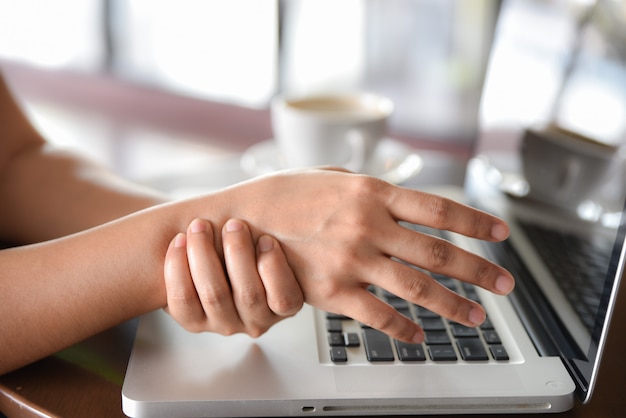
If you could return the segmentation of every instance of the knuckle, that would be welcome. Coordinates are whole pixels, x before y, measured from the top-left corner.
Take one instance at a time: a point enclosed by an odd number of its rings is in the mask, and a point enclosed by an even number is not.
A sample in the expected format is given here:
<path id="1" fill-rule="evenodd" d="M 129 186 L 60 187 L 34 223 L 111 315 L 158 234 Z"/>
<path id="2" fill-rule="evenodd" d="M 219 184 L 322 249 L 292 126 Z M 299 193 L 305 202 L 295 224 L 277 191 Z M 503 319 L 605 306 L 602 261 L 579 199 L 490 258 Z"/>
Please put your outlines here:
<path id="1" fill-rule="evenodd" d="M 223 326 L 217 331 L 220 335 L 227 336 L 231 336 L 239 332 L 240 332 L 239 328 L 232 326 Z"/>
<path id="2" fill-rule="evenodd" d="M 386 330 L 391 328 L 397 316 L 395 309 L 389 306 L 389 309 L 385 309 L 377 313 L 373 316 L 369 325 L 373 328 L 381 330 Z"/>
<path id="3" fill-rule="evenodd" d="M 231 318 L 230 320 L 220 321 L 213 321 L 213 326 L 209 330 L 218 334 L 225 336 L 230 336 L 235 334 L 240 333 L 245 331 L 244 324 L 240 322 L 239 318 Z"/>
<path id="4" fill-rule="evenodd" d="M 196 299 L 195 295 L 185 291 L 170 290 L 170 292 L 168 295 L 168 305 L 175 305 L 180 306 L 186 308 L 191 306 L 195 303 Z"/>
<path id="5" fill-rule="evenodd" d="M 324 301 L 332 300 L 335 297 L 342 291 L 341 285 L 332 280 L 325 280 L 320 282 L 319 282 L 315 292 L 318 296 L 318 299 Z"/>
<path id="6" fill-rule="evenodd" d="M 438 269 L 450 264 L 452 260 L 453 254 L 451 244 L 441 239 L 437 239 L 433 244 L 430 249 L 430 262 L 433 269 Z"/>
<path id="7" fill-rule="evenodd" d="M 479 213 L 473 213 L 472 217 L 463 225 L 467 229 L 466 235 L 478 237 L 489 236 L 491 223 L 487 221 L 483 215 Z"/>
<path id="8" fill-rule="evenodd" d="M 447 307 L 447 311 L 445 316 L 460 323 L 463 323 L 465 319 L 463 316 L 463 312 L 465 311 L 466 304 L 461 300 L 457 301 L 459 302 L 449 304 Z"/>
<path id="9" fill-rule="evenodd" d="M 239 234 L 227 234 L 228 236 L 224 242 L 223 247 L 224 245 L 224 251 L 228 257 L 232 257 L 241 254 L 245 253 L 247 251 L 248 247 L 243 239 L 239 238 Z"/>
<path id="10" fill-rule="evenodd" d="M 295 296 L 289 297 L 282 297 L 274 299 L 270 303 L 270 309 L 276 314 L 280 316 L 289 316 L 293 315 L 299 311 L 302 307 L 304 302 L 302 296 L 299 297 Z"/>
<path id="11" fill-rule="evenodd" d="M 207 319 L 203 320 L 195 319 L 196 320 L 183 319 L 175 317 L 175 319 L 179 325 L 180 325 L 187 331 L 191 333 L 195 333 L 195 334 L 204 332 L 211 331 L 210 323 Z"/>
<path id="12" fill-rule="evenodd" d="M 409 286 L 407 292 L 407 296 L 410 300 L 414 302 L 426 300 L 430 297 L 431 291 L 432 282 L 427 279 L 423 279 L 414 279 L 409 282 Z"/>
<path id="13" fill-rule="evenodd" d="M 204 288 L 198 295 L 203 306 L 218 306 L 230 297 L 230 293 L 227 289 L 223 288 L 209 287 L 211 288 Z"/>
<path id="14" fill-rule="evenodd" d="M 185 322 L 177 321 L 185 330 L 191 333 L 200 333 L 204 331 L 204 326 L 203 328 L 202 324 L 196 322 L 190 323 Z"/>
<path id="15" fill-rule="evenodd" d="M 377 193 L 384 187 L 384 183 L 379 179 L 375 177 L 367 176 L 358 176 L 356 178 L 354 191 L 357 195 L 367 199 L 371 198 L 371 196 Z"/>
<path id="16" fill-rule="evenodd" d="M 259 305 L 260 301 L 265 298 L 261 296 L 260 291 L 256 287 L 250 286 L 245 286 L 237 291 L 236 294 L 237 305 L 241 306 L 245 308 L 253 308 Z"/>
<path id="17" fill-rule="evenodd" d="M 269 328 L 269 326 L 262 325 L 258 324 L 256 324 L 246 329 L 246 334 L 253 338 L 257 338 L 264 334 Z"/>
<path id="18" fill-rule="evenodd" d="M 344 274 L 349 274 L 353 272 L 356 266 L 358 266 L 360 262 L 359 260 L 359 256 L 354 250 L 346 249 L 340 252 L 339 256 L 336 260 L 336 270 Z"/>
<path id="19" fill-rule="evenodd" d="M 486 262 L 480 262 L 477 267 L 474 276 L 475 280 L 475 284 L 481 287 L 485 288 L 487 285 L 488 277 L 490 276 L 491 268 Z"/>
<path id="20" fill-rule="evenodd" d="M 447 199 L 439 197 L 434 196 L 430 201 L 427 207 L 432 217 L 433 226 L 440 228 L 445 228 L 449 223 L 450 216 L 452 211 L 452 202 Z"/>
<path id="21" fill-rule="evenodd" d="M 447 291 L 448 296 L 446 298 L 446 302 L 439 304 L 436 310 L 438 312 L 444 317 L 459 323 L 467 323 L 467 315 L 473 304 L 472 302 L 457 293 L 453 291 Z"/>

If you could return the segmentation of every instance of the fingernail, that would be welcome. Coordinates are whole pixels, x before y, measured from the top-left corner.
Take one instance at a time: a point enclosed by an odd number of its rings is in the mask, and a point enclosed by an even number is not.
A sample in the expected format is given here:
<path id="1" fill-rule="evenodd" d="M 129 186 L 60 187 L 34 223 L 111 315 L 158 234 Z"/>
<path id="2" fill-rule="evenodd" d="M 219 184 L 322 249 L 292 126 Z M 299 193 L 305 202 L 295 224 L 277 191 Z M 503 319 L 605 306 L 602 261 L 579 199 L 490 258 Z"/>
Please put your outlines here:
<path id="1" fill-rule="evenodd" d="M 182 233 L 178 233 L 175 238 L 174 241 L 174 247 L 176 248 L 180 248 L 185 246 L 186 244 L 186 235 Z"/>
<path id="2" fill-rule="evenodd" d="M 205 232 L 206 230 L 206 224 L 203 220 L 199 219 L 194 219 L 190 225 L 189 230 L 193 233 Z"/>
<path id="3" fill-rule="evenodd" d="M 258 248 L 261 253 L 270 251 L 273 247 L 274 243 L 272 238 L 266 235 L 264 235 L 259 238 L 258 243 Z"/>
<path id="4" fill-rule="evenodd" d="M 507 294 L 511 292 L 513 289 L 515 284 L 513 279 L 509 277 L 504 275 L 501 275 L 496 279 L 495 283 L 495 287 L 497 291 L 503 294 Z"/>
<path id="5" fill-rule="evenodd" d="M 420 330 L 415 333 L 412 338 L 411 341 L 416 344 L 421 344 L 424 340 L 424 335 L 422 331 Z"/>
<path id="6" fill-rule="evenodd" d="M 478 325 L 482 324 L 486 318 L 486 316 L 483 310 L 475 307 L 470 310 L 468 317 L 468 320 L 473 324 Z"/>
<path id="7" fill-rule="evenodd" d="M 239 231 L 243 229 L 243 225 L 241 221 L 235 219 L 231 219 L 229 220 L 228 220 L 225 226 L 226 231 L 228 232 L 232 232 Z"/>
<path id="8" fill-rule="evenodd" d="M 495 239 L 500 241 L 505 240 L 508 236 L 508 229 L 505 225 L 499 224 L 497 224 L 492 227 L 491 234 L 491 236 Z"/>

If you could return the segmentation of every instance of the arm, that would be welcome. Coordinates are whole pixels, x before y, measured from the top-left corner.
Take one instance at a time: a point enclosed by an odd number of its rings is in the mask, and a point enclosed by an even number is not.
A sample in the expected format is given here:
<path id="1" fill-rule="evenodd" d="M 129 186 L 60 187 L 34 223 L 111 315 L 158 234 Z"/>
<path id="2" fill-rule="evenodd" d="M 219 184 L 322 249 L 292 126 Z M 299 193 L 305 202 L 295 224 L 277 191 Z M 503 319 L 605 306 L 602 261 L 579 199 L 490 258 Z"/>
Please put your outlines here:
<path id="1" fill-rule="evenodd" d="M 165 197 L 114 176 L 101 167 L 84 159 L 50 147 L 29 122 L 14 100 L 0 74 L 0 203 L 0 239 L 15 244 L 38 242 L 74 233 L 164 201 Z"/>
<path id="2" fill-rule="evenodd" d="M 4 319 L 0 323 L 0 374 L 58 350 L 121 321 L 165 304 L 164 295 L 177 290 L 180 280 L 171 280 L 167 283 L 151 282 L 158 291 L 145 286 L 141 279 L 163 277 L 162 273 L 124 274 L 124 262 L 135 263 L 126 257 L 118 260 L 111 259 L 93 270 L 85 267 L 97 259 L 103 262 L 110 253 L 102 249 L 107 245 L 115 246 L 115 240 L 129 241 L 120 248 L 124 252 L 125 245 L 140 237 L 133 231 L 127 236 L 106 238 L 107 234 L 85 234 L 96 238 L 92 240 L 79 236 L 75 249 L 64 240 L 53 239 L 82 231 L 165 201 L 164 197 L 116 177 L 106 170 L 82 158 L 52 149 L 30 124 L 10 94 L 0 75 L 0 203 L 0 241 L 21 244 L 50 241 L 0 252 L 0 314 Z M 243 306 L 219 323 L 203 324 L 203 331 L 217 331 L 229 327 L 234 330 L 258 335 L 274 323 L 301 307 L 302 295 L 278 245 L 259 254 L 257 261 L 254 257 L 255 249 L 247 229 L 242 233 L 224 235 L 224 245 L 237 247 L 239 251 L 231 251 L 226 260 L 239 268 L 233 274 L 257 275 L 256 266 L 262 272 L 263 283 L 279 283 L 272 288 L 257 287 L 255 296 L 269 300 L 245 310 L 247 316 L 242 315 Z M 208 255 L 217 260 L 202 277 L 206 282 L 239 280 L 238 276 L 227 276 L 220 258 L 222 248 L 205 242 Z M 177 309 L 182 303 L 170 297 L 167 301 L 167 309 L 177 321 L 187 328 L 194 326 L 196 321 L 181 316 Z M 160 264 L 159 269 L 163 269 L 163 259 L 138 254 L 137 267 L 147 264 Z M 215 302 L 214 309 L 222 309 L 234 300 L 240 300 L 240 293 L 228 291 L 228 297 Z M 270 299 L 282 296 L 283 289 L 288 289 L 290 297 L 287 305 L 279 306 Z M 142 304 L 144 290 L 160 299 L 158 303 L 149 298 Z M 136 309 L 128 309 L 135 299 Z M 92 274 L 100 268 L 103 275 Z"/>

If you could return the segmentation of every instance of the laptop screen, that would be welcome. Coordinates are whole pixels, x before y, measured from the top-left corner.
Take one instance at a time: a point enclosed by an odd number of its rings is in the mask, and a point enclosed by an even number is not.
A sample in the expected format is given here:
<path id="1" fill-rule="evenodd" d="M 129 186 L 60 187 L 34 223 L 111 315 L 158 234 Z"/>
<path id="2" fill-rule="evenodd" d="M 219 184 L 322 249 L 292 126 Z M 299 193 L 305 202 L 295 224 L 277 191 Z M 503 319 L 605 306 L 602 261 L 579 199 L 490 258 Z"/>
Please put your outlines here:
<path id="1" fill-rule="evenodd" d="M 467 189 L 471 201 L 508 219 L 512 224 L 512 235 L 504 250 L 498 248 L 502 262 L 517 275 L 518 287 L 513 296 L 517 308 L 525 313 L 527 327 L 534 328 L 535 344 L 540 353 L 560 355 L 577 382 L 579 399 L 585 402 L 590 397 L 613 303 L 623 268 L 625 180 L 622 145 L 626 140 L 626 3 L 619 1 L 568 1 L 542 2 L 513 0 L 503 3 L 490 59 L 480 111 L 481 133 L 476 145 L 475 157 L 468 166 Z"/>

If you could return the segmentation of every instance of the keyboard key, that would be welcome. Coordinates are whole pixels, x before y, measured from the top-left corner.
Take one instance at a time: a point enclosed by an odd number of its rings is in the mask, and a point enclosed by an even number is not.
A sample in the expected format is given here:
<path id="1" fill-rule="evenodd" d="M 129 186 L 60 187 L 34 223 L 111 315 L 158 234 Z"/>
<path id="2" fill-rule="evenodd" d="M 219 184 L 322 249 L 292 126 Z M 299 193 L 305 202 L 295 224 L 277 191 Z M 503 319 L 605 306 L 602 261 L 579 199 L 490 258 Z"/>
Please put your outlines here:
<path id="1" fill-rule="evenodd" d="M 501 344 L 501 341 L 499 336 L 495 330 L 487 330 L 483 331 L 483 336 L 487 344 Z"/>
<path id="2" fill-rule="evenodd" d="M 438 282 L 442 285 L 450 289 L 450 290 L 457 291 L 457 286 L 458 282 L 454 279 L 447 276 L 435 273 L 432 273 L 432 275 L 435 279 Z"/>
<path id="3" fill-rule="evenodd" d="M 341 320 L 337 319 L 329 319 L 326 324 L 326 327 L 327 331 L 332 332 L 342 332 L 343 329 Z"/>
<path id="4" fill-rule="evenodd" d="M 372 362 L 385 361 L 394 361 L 395 358 L 389 337 L 385 334 L 377 330 L 371 328 L 367 329 L 363 329 L 363 338 L 367 359 Z"/>
<path id="5" fill-rule="evenodd" d="M 326 312 L 326 318 L 329 319 L 348 320 L 352 319 L 342 314 L 337 314 L 328 312 Z"/>
<path id="6" fill-rule="evenodd" d="M 338 363 L 345 362 L 347 362 L 347 353 L 345 347 L 331 347 L 330 351 L 331 361 Z"/>
<path id="7" fill-rule="evenodd" d="M 452 345 L 435 345 L 428 347 L 428 349 L 430 356 L 433 361 L 456 361 L 457 357 Z"/>
<path id="8" fill-rule="evenodd" d="M 385 300 L 396 299 L 401 299 L 400 297 L 392 293 L 385 289 L 380 289 L 381 292 L 380 292 Z M 376 293 L 377 286 L 373 286 L 374 293 Z"/>
<path id="9" fill-rule="evenodd" d="M 411 344 L 392 339 L 385 334 L 368 326 L 341 315 L 326 313 L 326 327 L 331 359 L 334 363 L 348 362 L 348 352 L 358 352 L 363 345 L 368 362 L 393 362 L 396 358 L 403 362 L 424 362 L 429 359 L 436 362 L 445 362 L 462 360 L 470 362 L 494 360 L 499 361 L 508 361 L 509 357 L 489 318 L 478 328 L 469 327 L 447 320 L 436 313 L 416 304 L 409 303 L 390 293 L 372 286 L 368 289 L 389 303 L 400 313 L 413 320 L 417 320 L 425 331 L 425 344 Z M 475 292 L 474 285 L 464 284 L 448 277 L 437 276 L 437 280 L 448 286 L 457 285 L 462 294 L 469 295 Z M 343 332 L 349 323 L 360 325 L 362 332 L 361 336 L 354 332 Z"/>
<path id="10" fill-rule="evenodd" d="M 446 329 L 445 325 L 442 318 L 438 317 L 439 318 L 422 318 L 421 321 L 422 327 L 424 331 L 441 331 Z"/>
<path id="11" fill-rule="evenodd" d="M 488 316 L 480 326 L 480 328 L 483 330 L 493 330 L 494 328 L 494 326 Z"/>
<path id="12" fill-rule="evenodd" d="M 412 320 L 413 320 L 413 317 L 408 306 L 405 308 L 397 309 L 398 312 L 408 318 Z"/>
<path id="13" fill-rule="evenodd" d="M 479 303 L 481 302 L 475 287 L 474 285 L 467 283 L 463 283 L 462 286 L 465 292 L 465 294 L 467 298 L 476 302 Z"/>
<path id="14" fill-rule="evenodd" d="M 465 326 L 461 324 L 455 323 L 450 323 L 450 327 L 452 332 L 452 335 L 457 338 L 478 337 L 478 333 L 477 329 L 470 327 Z"/>
<path id="15" fill-rule="evenodd" d="M 396 340 L 395 339 L 395 343 L 398 354 L 399 359 L 402 361 L 426 361 L 426 356 L 422 344 L 411 344 Z"/>
<path id="16" fill-rule="evenodd" d="M 451 342 L 447 332 L 443 331 L 425 331 L 425 341 L 427 345 L 450 344 Z"/>
<path id="17" fill-rule="evenodd" d="M 490 344 L 489 349 L 494 359 L 498 361 L 505 361 L 509 360 L 509 357 L 507 352 L 503 345 L 494 344 L 496 345 L 491 345 Z"/>
<path id="18" fill-rule="evenodd" d="M 438 318 L 441 316 L 440 315 L 428 309 L 418 305 L 415 305 L 417 314 L 418 317 L 423 318 Z"/>
<path id="19" fill-rule="evenodd" d="M 345 341 L 345 345 L 349 347 L 356 347 L 360 346 L 360 341 L 357 333 L 349 332 L 351 333 L 346 333 L 344 336 Z"/>
<path id="20" fill-rule="evenodd" d="M 397 310 L 408 309 L 408 303 L 406 300 L 395 297 L 391 298 L 387 298 L 387 302 Z"/>
<path id="21" fill-rule="evenodd" d="M 461 338 L 457 340 L 457 346 L 461 355 L 462 359 L 466 361 L 485 361 L 489 359 L 489 358 L 481 340 L 478 338 Z"/>
<path id="22" fill-rule="evenodd" d="M 342 333 L 338 332 L 331 332 L 329 333 L 328 334 L 328 342 L 330 346 L 344 346 L 346 345 L 344 336 Z"/>

